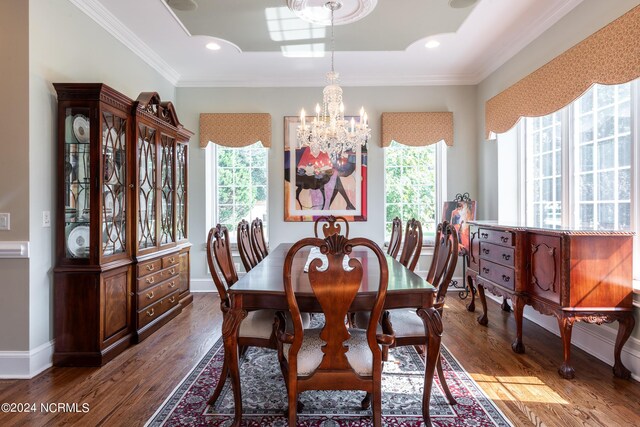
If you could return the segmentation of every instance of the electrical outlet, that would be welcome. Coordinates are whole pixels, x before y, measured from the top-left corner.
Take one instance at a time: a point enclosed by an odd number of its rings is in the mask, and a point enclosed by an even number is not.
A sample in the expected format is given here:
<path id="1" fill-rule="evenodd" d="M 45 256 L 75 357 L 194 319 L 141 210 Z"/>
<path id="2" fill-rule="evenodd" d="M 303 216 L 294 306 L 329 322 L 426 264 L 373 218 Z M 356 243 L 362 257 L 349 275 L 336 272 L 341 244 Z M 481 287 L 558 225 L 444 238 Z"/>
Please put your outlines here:
<path id="1" fill-rule="evenodd" d="M 0 213 L 0 230 L 10 230 L 10 213 Z"/>
<path id="2" fill-rule="evenodd" d="M 42 227 L 50 227 L 51 225 L 51 218 L 50 211 L 43 211 L 42 214 Z"/>

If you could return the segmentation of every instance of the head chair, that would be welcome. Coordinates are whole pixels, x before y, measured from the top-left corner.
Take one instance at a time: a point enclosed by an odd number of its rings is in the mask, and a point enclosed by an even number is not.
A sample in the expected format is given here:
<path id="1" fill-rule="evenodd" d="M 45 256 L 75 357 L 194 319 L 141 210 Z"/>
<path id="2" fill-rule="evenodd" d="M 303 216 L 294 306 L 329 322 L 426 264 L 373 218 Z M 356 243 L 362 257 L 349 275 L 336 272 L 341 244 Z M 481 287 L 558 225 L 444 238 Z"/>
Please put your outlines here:
<path id="1" fill-rule="evenodd" d="M 325 238 L 331 235 L 336 234 L 341 234 L 341 226 L 337 221 L 342 221 L 345 226 L 345 233 L 344 235 L 347 239 L 349 236 L 349 224 L 347 219 L 341 216 L 336 217 L 332 215 L 328 216 L 322 216 L 316 219 L 314 226 L 314 234 L 316 238 L 319 238 L 318 231 L 318 226 L 322 221 L 327 223 L 323 225 L 322 230 Z"/>

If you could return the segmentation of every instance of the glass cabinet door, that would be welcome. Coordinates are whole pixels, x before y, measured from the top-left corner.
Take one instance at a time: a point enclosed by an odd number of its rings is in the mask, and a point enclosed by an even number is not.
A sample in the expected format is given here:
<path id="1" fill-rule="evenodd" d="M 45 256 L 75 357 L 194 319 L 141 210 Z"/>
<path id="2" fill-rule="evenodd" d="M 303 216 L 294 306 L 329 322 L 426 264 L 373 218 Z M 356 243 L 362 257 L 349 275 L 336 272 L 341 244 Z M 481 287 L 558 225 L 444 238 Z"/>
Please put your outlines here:
<path id="1" fill-rule="evenodd" d="M 138 168 L 139 205 L 138 214 L 138 244 L 139 250 L 156 246 L 157 239 L 156 230 L 156 149 L 155 139 L 156 130 L 140 123 L 137 130 Z"/>
<path id="2" fill-rule="evenodd" d="M 66 108 L 65 112 L 64 133 L 65 142 L 64 147 L 64 186 L 65 210 L 64 214 L 65 220 L 65 253 L 68 258 L 75 258 L 88 259 L 90 252 L 90 124 L 90 108 Z"/>
<path id="3" fill-rule="evenodd" d="M 160 244 L 166 244 L 175 242 L 174 229 L 174 218 L 173 207 L 175 195 L 174 184 L 174 155 L 175 139 L 167 135 L 161 134 L 160 142 L 161 158 L 160 166 L 161 177 L 160 175 L 161 185 L 161 208 L 160 217 L 161 221 L 160 226 Z"/>
<path id="4" fill-rule="evenodd" d="M 186 228 L 187 214 L 186 209 L 187 195 L 186 191 L 187 157 L 188 153 L 186 144 L 178 143 L 176 147 L 176 190 L 175 194 L 176 202 L 176 222 L 177 240 L 179 241 L 187 239 L 187 226 Z"/>
<path id="5" fill-rule="evenodd" d="M 126 172 L 127 168 L 126 153 L 126 119 L 116 116 L 109 112 L 104 112 L 102 116 L 102 138 L 101 151 L 103 182 L 102 193 L 102 255 L 106 256 L 126 252 Z"/>

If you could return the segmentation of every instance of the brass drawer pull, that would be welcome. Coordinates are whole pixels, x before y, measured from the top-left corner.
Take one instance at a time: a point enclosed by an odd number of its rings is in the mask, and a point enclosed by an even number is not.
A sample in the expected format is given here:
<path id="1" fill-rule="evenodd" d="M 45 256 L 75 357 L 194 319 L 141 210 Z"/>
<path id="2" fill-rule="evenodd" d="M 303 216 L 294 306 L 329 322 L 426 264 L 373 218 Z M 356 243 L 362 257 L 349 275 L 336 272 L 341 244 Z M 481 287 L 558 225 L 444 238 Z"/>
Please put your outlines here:
<path id="1" fill-rule="evenodd" d="M 485 248 L 482 249 L 483 254 L 484 254 L 488 255 L 490 252 L 490 250 Z"/>
<path id="2" fill-rule="evenodd" d="M 155 297 L 154 291 L 150 291 L 152 292 L 147 293 L 147 298 L 150 299 L 154 298 L 154 295 Z"/>
<path id="3" fill-rule="evenodd" d="M 507 254 L 503 254 L 502 256 L 504 260 L 508 260 L 506 261 L 510 260 L 511 256 Z"/>
<path id="4" fill-rule="evenodd" d="M 481 233 L 481 237 L 485 239 L 488 239 L 489 235 L 488 233 Z"/>
<path id="5" fill-rule="evenodd" d="M 510 277 L 506 275 L 502 275 L 502 279 L 503 281 L 508 283 L 510 281 Z"/>
<path id="6" fill-rule="evenodd" d="M 146 311 L 146 314 L 150 317 L 152 317 L 155 313 L 154 308 L 150 308 L 152 309 Z"/>
<path id="7" fill-rule="evenodd" d="M 176 301 L 175 296 L 173 298 L 172 296 L 169 300 L 170 303 L 174 303 Z"/>
<path id="8" fill-rule="evenodd" d="M 146 266 L 146 270 L 149 271 L 153 271 L 155 268 L 156 267 L 152 264 L 150 264 Z"/>
<path id="9" fill-rule="evenodd" d="M 172 263 L 176 262 L 175 261 L 175 257 L 171 257 L 170 259 L 169 257 L 169 262 Z"/>
<path id="10" fill-rule="evenodd" d="M 482 268 L 483 273 L 488 274 L 490 271 L 490 269 L 485 267 Z"/>
<path id="11" fill-rule="evenodd" d="M 175 273 L 175 268 L 172 268 L 169 270 L 171 275 L 174 275 Z"/>
<path id="12" fill-rule="evenodd" d="M 507 238 L 509 237 L 503 236 L 500 238 L 503 243 L 507 243 L 509 239 Z"/>
<path id="13" fill-rule="evenodd" d="M 155 277 L 152 276 L 152 277 L 145 279 L 146 283 L 151 284 L 153 284 L 155 281 Z"/>
<path id="14" fill-rule="evenodd" d="M 176 286 L 174 281 L 171 281 L 169 284 L 169 288 L 175 288 L 175 286 Z"/>

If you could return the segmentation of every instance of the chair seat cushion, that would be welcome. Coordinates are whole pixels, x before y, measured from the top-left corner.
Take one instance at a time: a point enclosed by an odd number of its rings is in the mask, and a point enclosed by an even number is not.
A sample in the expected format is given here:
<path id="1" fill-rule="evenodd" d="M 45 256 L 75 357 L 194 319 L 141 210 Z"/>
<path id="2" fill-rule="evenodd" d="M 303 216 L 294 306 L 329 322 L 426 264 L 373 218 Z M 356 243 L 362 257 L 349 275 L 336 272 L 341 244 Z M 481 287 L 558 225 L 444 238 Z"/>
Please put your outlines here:
<path id="1" fill-rule="evenodd" d="M 239 333 L 239 337 L 248 338 L 253 338 L 268 339 L 272 336 L 274 322 L 277 310 L 264 309 L 259 310 L 250 311 L 247 316 L 240 325 Z M 310 321 L 310 317 L 309 313 L 301 313 L 303 327 L 308 327 Z M 293 328 L 289 312 L 285 312 L 287 330 L 292 330 Z"/>
<path id="2" fill-rule="evenodd" d="M 424 325 L 422 320 L 416 313 L 416 309 L 394 309 L 389 310 L 391 323 L 396 337 L 424 337 L 426 334 Z"/>
<path id="3" fill-rule="evenodd" d="M 368 376 L 372 375 L 373 356 L 368 344 L 365 329 L 348 329 L 351 336 L 345 343 L 349 349 L 346 355 L 349 362 L 354 371 L 359 375 L 364 376 Z M 315 328 L 313 329 L 305 329 L 302 345 L 298 353 L 298 365 L 297 367 L 298 375 L 304 376 L 312 374 L 320 364 L 324 355 L 320 348 L 326 343 L 320 338 L 321 328 Z M 290 344 L 283 344 L 284 356 L 288 362 Z"/>

